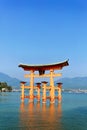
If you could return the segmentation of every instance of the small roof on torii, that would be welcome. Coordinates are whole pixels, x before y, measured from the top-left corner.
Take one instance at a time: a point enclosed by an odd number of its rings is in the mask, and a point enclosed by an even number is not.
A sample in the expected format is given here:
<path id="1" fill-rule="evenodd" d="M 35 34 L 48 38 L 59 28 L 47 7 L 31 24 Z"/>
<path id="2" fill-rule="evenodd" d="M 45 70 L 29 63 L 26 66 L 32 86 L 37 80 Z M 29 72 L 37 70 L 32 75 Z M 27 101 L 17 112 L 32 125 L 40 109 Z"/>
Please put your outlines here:
<path id="1" fill-rule="evenodd" d="M 34 70 L 35 71 L 43 71 L 52 69 L 55 70 L 59 70 L 63 68 L 64 66 L 68 66 L 69 64 L 67 59 L 66 61 L 60 62 L 49 64 L 43 64 L 37 65 L 23 64 L 19 64 L 18 68 L 19 67 L 20 67 L 24 69 L 26 71 Z"/>

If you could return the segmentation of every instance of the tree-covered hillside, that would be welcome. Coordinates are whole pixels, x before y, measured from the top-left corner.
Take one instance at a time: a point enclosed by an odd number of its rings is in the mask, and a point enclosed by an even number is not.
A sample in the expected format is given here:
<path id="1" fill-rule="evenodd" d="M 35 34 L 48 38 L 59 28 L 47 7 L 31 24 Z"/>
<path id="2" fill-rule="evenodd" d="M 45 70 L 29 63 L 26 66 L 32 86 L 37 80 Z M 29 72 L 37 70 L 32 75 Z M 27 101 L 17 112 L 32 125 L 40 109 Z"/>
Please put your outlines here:
<path id="1" fill-rule="evenodd" d="M 7 85 L 7 83 L 5 82 L 0 82 L 0 91 L 3 92 L 9 91 L 10 93 L 12 91 L 12 87 Z"/>
<path id="2" fill-rule="evenodd" d="M 6 74 L 0 72 L 0 82 L 5 82 L 10 86 L 12 86 L 12 88 L 20 88 L 20 80 L 16 78 L 13 78 Z"/>

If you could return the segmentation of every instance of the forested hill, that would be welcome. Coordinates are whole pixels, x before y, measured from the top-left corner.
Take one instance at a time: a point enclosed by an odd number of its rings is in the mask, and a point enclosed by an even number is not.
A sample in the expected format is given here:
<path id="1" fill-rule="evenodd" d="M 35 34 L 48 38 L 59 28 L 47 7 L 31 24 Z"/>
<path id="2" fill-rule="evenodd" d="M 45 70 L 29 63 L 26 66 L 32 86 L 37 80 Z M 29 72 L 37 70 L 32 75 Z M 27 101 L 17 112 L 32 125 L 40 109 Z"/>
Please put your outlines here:
<path id="1" fill-rule="evenodd" d="M 78 88 L 83 89 L 87 89 L 87 77 L 77 77 L 73 78 L 61 78 L 56 81 L 55 82 L 55 86 L 57 82 L 62 82 L 63 84 L 63 88 L 66 89 L 80 89 Z M 6 83 L 14 88 L 18 88 L 19 90 L 20 86 L 20 80 L 16 78 L 13 78 L 6 74 L 0 72 L 0 82 L 6 82 Z"/>
<path id="2" fill-rule="evenodd" d="M 5 82 L 9 85 L 13 87 L 11 88 L 20 88 L 20 80 L 16 78 L 13 78 L 6 74 L 0 72 L 0 82 Z"/>

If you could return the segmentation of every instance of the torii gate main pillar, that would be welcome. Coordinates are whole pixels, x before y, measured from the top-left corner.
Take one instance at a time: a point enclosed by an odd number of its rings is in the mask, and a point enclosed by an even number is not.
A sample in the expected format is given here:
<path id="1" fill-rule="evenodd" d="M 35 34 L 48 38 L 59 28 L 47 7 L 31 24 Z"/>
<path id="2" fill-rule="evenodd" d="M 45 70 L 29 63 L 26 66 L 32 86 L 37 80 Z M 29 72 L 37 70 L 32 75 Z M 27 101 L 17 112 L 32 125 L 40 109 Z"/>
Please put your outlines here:
<path id="1" fill-rule="evenodd" d="M 34 71 L 32 69 L 30 72 L 30 92 L 29 96 L 30 94 L 29 102 L 32 102 L 34 98 Z"/>
<path id="2" fill-rule="evenodd" d="M 40 101 L 40 93 L 41 83 L 37 82 L 39 83 L 35 83 L 37 84 L 37 100 Z"/>
<path id="3" fill-rule="evenodd" d="M 54 84 L 53 73 L 54 73 L 53 69 L 50 69 L 50 88 L 51 86 L 50 95 L 50 99 L 51 103 L 54 103 L 55 101 L 55 96 L 54 91 L 55 93 L 54 88 Z"/>
<path id="4" fill-rule="evenodd" d="M 25 96 L 24 92 L 25 84 L 27 82 L 21 82 L 21 101 L 24 102 L 24 96 Z"/>

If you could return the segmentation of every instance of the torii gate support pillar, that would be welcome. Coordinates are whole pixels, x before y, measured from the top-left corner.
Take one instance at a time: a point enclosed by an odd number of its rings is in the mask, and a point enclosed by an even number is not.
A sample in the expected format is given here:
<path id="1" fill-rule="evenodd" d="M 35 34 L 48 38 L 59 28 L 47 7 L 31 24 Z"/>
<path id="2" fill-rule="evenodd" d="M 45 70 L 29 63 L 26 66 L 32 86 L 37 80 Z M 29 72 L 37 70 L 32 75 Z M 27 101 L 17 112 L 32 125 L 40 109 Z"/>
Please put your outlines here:
<path id="1" fill-rule="evenodd" d="M 21 90 L 22 88 L 21 95 L 21 101 L 24 102 L 24 87 L 26 82 L 23 81 L 19 83 L 21 83 Z"/>
<path id="2" fill-rule="evenodd" d="M 34 71 L 32 69 L 30 72 L 31 77 L 30 75 L 30 91 L 29 96 L 30 94 L 29 98 L 29 102 L 33 102 L 34 98 Z"/>
<path id="3" fill-rule="evenodd" d="M 42 82 L 43 88 L 43 92 L 42 103 L 46 103 L 46 84 L 49 82 L 44 81 Z"/>
<path id="4" fill-rule="evenodd" d="M 59 104 L 62 100 L 62 93 L 61 95 L 62 89 L 62 83 L 58 83 L 58 98 Z"/>
<path id="5" fill-rule="evenodd" d="M 50 103 L 54 103 L 55 101 L 55 94 L 54 91 L 55 93 L 54 89 L 54 85 L 53 74 L 54 72 L 52 68 L 50 71 L 50 88 L 51 86 L 50 95 Z"/>
<path id="6" fill-rule="evenodd" d="M 37 100 L 40 101 L 40 93 L 41 83 L 36 83 L 37 85 Z"/>

